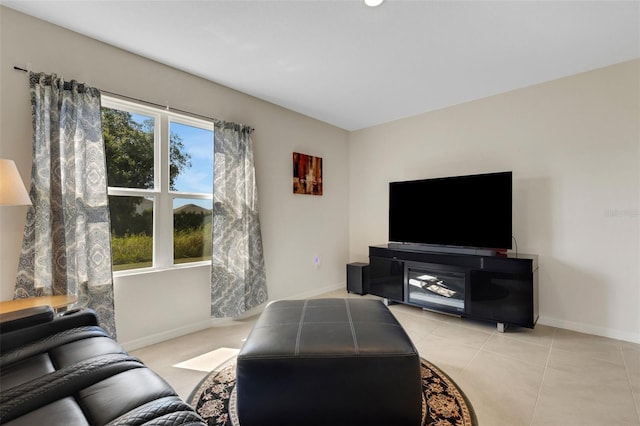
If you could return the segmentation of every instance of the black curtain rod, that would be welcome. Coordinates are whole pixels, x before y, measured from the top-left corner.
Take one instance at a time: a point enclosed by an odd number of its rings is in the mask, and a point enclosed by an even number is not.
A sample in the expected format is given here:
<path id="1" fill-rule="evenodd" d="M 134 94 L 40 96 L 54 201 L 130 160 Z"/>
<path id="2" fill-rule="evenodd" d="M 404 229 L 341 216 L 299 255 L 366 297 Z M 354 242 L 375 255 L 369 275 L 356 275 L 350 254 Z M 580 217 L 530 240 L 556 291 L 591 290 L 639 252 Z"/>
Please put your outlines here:
<path id="1" fill-rule="evenodd" d="M 169 107 L 168 105 L 163 105 L 148 101 L 112 92 L 97 88 L 102 93 L 119 97 L 132 101 L 143 103 L 152 106 L 161 108 L 166 110 L 190 115 L 191 116 L 208 120 L 215 122 L 220 121 L 224 121 L 213 117 L 210 117 L 196 113 L 191 112 Z M 13 69 L 19 71 L 27 73 L 30 71 L 28 70 L 14 65 Z"/>

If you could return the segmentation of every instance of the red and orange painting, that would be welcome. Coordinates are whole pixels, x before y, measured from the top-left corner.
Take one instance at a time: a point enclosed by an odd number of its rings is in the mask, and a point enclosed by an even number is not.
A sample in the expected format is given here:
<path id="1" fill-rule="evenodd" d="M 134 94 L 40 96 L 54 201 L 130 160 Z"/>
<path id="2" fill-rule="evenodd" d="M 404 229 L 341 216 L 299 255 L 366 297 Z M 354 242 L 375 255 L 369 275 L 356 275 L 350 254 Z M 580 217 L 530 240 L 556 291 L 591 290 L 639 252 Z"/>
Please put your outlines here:
<path id="1" fill-rule="evenodd" d="M 293 155 L 293 193 L 298 194 L 323 195 L 322 166 L 322 158 L 294 152 Z"/>

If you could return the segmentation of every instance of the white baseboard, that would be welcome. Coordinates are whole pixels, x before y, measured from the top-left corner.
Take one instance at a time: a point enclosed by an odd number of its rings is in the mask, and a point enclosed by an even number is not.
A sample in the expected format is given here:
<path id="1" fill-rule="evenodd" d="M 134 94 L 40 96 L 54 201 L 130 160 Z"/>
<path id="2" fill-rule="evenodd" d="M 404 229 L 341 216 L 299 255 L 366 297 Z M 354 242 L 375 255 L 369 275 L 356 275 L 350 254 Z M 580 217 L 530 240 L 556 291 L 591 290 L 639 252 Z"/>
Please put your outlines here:
<path id="1" fill-rule="evenodd" d="M 192 333 L 233 321 L 231 318 L 211 318 L 206 320 L 151 335 L 125 342 L 119 342 L 122 347 L 127 351 L 131 351 Z M 282 300 L 306 299 L 310 298 L 341 289 L 346 289 L 346 283 L 341 283 L 324 287 L 307 292 L 288 297 Z M 245 313 L 241 318 L 247 318 L 259 314 L 263 311 L 266 304 L 263 304 Z"/>
<path id="2" fill-rule="evenodd" d="M 138 349 L 168 340 L 179 337 L 202 330 L 231 321 L 231 319 L 225 319 L 211 318 L 206 320 L 162 332 L 125 342 L 118 342 L 126 351 L 132 351 Z"/>
<path id="3" fill-rule="evenodd" d="M 327 293 L 342 289 L 346 289 L 346 283 L 340 283 L 335 285 L 330 286 L 326 286 L 321 288 L 306 292 L 297 294 L 292 296 L 281 299 L 274 299 L 267 302 L 245 313 L 240 319 L 248 318 L 249 317 L 260 314 L 268 304 L 273 301 L 280 300 L 289 300 L 306 299 L 321 295 Z"/>
<path id="4" fill-rule="evenodd" d="M 571 321 L 564 320 L 546 316 L 540 316 L 537 323 L 543 325 L 589 334 L 640 344 L 640 333 L 628 332 Z M 222 325 L 233 320 L 227 318 L 221 319 L 211 318 L 206 320 L 169 330 L 142 338 L 120 343 L 126 351 L 132 351 L 147 346 L 182 336 L 216 326 Z M 346 283 L 341 283 L 327 286 L 291 296 L 283 299 L 284 300 L 306 299 L 311 298 L 342 289 L 346 289 Z M 260 314 L 266 305 L 266 303 L 246 313 L 243 317 L 244 318 Z"/>
<path id="5" fill-rule="evenodd" d="M 328 286 L 302 293 L 283 299 L 283 300 L 287 300 L 306 299 L 315 297 L 327 293 L 342 289 L 346 289 L 346 283 L 339 283 L 339 284 Z"/>
<path id="6" fill-rule="evenodd" d="M 563 329 L 604 337 L 640 344 L 640 333 L 626 332 L 624 331 L 577 322 L 564 320 L 545 316 L 540 316 L 537 323 Z"/>

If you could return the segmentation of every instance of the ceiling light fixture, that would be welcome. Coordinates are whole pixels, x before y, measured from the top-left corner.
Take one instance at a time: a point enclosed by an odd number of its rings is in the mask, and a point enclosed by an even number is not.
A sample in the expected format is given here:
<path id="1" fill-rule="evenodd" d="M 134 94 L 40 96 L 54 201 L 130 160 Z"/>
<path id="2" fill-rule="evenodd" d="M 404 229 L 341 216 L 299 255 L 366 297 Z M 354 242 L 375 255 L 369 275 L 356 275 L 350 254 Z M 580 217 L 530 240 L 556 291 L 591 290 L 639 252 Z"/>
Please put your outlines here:
<path id="1" fill-rule="evenodd" d="M 378 6 L 383 3 L 384 0 L 364 0 L 365 4 L 370 7 L 374 7 Z"/>

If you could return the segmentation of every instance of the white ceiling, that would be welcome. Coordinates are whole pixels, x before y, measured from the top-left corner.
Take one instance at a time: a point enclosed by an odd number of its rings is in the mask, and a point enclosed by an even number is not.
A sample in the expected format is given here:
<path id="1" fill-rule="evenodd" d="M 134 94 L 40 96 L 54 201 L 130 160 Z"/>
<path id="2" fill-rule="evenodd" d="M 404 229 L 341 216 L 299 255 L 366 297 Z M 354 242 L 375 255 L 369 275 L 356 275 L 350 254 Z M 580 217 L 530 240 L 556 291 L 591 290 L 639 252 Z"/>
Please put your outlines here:
<path id="1" fill-rule="evenodd" d="M 380 7 L 368 8 L 361 0 L 233 1 L 2 1 L 1 4 L 127 50 L 348 130 L 355 130 L 640 57 L 640 1 L 525 1 L 387 0 Z"/>

